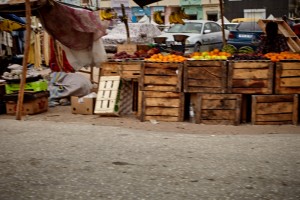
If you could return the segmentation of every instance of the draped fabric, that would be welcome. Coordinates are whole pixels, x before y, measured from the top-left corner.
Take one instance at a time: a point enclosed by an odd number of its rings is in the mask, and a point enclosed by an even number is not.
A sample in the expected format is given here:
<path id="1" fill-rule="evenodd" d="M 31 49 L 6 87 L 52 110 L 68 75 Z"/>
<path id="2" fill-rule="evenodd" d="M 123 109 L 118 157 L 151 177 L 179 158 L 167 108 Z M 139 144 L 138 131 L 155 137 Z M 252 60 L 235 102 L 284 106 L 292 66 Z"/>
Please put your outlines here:
<path id="1" fill-rule="evenodd" d="M 91 48 L 94 41 L 106 34 L 106 29 L 108 26 L 108 22 L 101 21 L 99 16 L 98 11 L 92 11 L 84 9 L 78 8 L 73 8 L 60 3 L 55 1 L 51 1 L 51 3 L 48 3 L 44 6 L 39 9 L 40 20 L 43 26 L 48 33 L 56 40 L 57 40 L 65 46 L 71 49 L 76 50 L 81 50 Z"/>

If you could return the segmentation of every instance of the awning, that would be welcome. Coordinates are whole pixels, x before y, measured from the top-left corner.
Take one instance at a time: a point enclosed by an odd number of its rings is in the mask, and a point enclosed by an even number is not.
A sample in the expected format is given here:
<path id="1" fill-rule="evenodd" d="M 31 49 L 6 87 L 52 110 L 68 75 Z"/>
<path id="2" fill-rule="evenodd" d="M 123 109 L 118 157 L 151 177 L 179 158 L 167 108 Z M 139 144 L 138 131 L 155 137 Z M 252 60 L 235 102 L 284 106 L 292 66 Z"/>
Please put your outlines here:
<path id="1" fill-rule="evenodd" d="M 143 7 L 149 4 L 151 4 L 162 0 L 133 0 L 135 3 L 141 7 Z"/>

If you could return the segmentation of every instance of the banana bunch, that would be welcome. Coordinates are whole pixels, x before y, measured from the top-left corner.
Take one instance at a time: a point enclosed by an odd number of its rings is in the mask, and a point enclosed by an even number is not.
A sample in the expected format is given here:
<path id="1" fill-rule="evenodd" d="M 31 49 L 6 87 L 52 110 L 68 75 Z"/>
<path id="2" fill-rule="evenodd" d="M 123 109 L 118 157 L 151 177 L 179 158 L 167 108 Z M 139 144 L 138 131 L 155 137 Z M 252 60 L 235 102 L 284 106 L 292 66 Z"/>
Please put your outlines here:
<path id="1" fill-rule="evenodd" d="M 179 13 L 172 12 L 169 17 L 169 20 L 170 24 L 185 24 Z"/>
<path id="2" fill-rule="evenodd" d="M 164 24 L 164 22 L 162 18 L 162 11 L 155 11 L 153 14 L 153 19 L 155 23 L 160 24 Z"/>
<path id="3" fill-rule="evenodd" d="M 103 20 L 112 20 L 115 16 L 112 12 L 112 10 L 110 9 L 106 9 L 104 10 L 100 10 L 100 19 Z"/>
<path id="4" fill-rule="evenodd" d="M 183 9 L 179 11 L 179 16 L 183 19 L 189 19 L 189 15 L 186 14 L 184 10 L 185 9 Z"/>

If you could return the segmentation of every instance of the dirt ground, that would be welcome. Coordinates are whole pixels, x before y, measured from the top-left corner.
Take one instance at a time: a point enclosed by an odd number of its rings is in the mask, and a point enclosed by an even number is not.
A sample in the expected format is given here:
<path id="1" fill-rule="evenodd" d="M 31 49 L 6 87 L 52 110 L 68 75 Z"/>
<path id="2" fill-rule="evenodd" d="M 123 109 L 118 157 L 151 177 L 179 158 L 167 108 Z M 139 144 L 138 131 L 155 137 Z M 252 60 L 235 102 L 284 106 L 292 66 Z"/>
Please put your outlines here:
<path id="1" fill-rule="evenodd" d="M 141 122 L 136 115 L 114 116 L 109 117 L 105 116 L 94 115 L 90 115 L 72 114 L 71 110 L 71 106 L 58 106 L 54 107 L 49 107 L 48 111 L 40 114 L 23 116 L 21 120 L 30 121 L 50 121 L 70 123 L 85 124 L 90 124 L 100 126 L 114 126 L 132 129 L 154 131 L 175 132 L 179 133 L 198 134 L 209 134 L 213 135 L 222 134 L 279 134 L 300 133 L 300 126 L 290 125 L 254 125 L 247 123 L 243 123 L 237 126 L 229 125 L 212 125 L 196 124 L 188 121 L 182 122 L 166 122 L 158 121 L 155 123 L 149 121 Z M 16 119 L 16 116 L 3 114 L 0 115 L 0 119 Z"/>

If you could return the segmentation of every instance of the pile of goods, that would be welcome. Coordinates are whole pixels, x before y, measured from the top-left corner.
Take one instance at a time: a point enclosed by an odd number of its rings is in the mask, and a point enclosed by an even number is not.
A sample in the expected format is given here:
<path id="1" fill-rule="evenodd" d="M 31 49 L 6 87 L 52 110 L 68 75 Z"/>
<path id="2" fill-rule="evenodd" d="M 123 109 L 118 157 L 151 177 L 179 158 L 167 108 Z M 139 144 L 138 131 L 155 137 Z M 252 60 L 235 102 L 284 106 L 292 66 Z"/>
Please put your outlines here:
<path id="1" fill-rule="evenodd" d="M 145 58 L 145 61 L 156 62 L 183 62 L 188 59 L 187 58 L 183 56 L 174 54 L 168 54 L 164 55 L 160 53 L 159 54 L 155 54 L 153 55 L 149 58 Z"/>
<path id="2" fill-rule="evenodd" d="M 225 52 L 218 49 L 214 49 L 214 50 L 207 52 L 194 52 L 188 56 L 192 59 L 190 60 L 227 60 L 227 58 L 232 56 L 231 53 Z"/>
<path id="3" fill-rule="evenodd" d="M 125 51 L 118 52 L 113 55 L 110 59 L 118 61 L 119 60 L 143 60 L 145 58 L 150 58 L 152 55 L 160 53 L 160 50 L 157 48 L 152 48 L 148 50 L 140 49 L 142 50 L 137 50 L 134 54 L 130 54 Z"/>
<path id="4" fill-rule="evenodd" d="M 264 56 L 264 57 L 269 59 L 273 62 L 276 62 L 284 60 L 300 60 L 300 55 L 299 53 L 287 52 L 282 52 L 280 53 L 268 53 L 262 56 Z"/>

